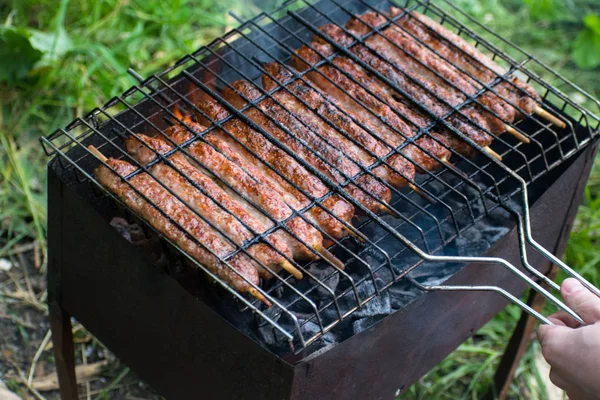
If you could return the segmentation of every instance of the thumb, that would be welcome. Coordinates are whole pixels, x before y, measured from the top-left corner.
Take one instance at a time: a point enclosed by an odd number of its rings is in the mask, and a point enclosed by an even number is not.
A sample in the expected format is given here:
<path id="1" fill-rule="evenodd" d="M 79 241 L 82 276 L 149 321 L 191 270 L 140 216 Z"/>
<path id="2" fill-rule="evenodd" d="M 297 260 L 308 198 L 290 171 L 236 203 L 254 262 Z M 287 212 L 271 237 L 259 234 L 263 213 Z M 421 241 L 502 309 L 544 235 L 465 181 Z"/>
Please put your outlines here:
<path id="1" fill-rule="evenodd" d="M 600 320 L 600 298 L 587 289 L 577 280 L 573 278 L 568 278 L 561 284 L 561 294 L 567 306 L 568 306 L 574 311 L 588 324 L 593 324 Z"/>

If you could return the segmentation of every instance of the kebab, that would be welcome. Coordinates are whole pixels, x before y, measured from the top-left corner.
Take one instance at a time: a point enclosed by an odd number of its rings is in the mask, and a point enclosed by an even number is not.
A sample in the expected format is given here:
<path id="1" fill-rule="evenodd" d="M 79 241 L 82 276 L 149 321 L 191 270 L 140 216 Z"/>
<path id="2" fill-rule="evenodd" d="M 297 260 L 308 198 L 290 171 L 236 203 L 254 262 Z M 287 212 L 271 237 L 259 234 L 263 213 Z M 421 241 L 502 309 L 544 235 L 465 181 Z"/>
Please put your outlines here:
<path id="1" fill-rule="evenodd" d="M 388 143 L 397 148 L 407 139 L 416 135 L 421 127 L 427 126 L 430 122 L 425 118 L 391 95 L 384 85 L 372 78 L 357 64 L 345 57 L 335 57 L 330 64 L 325 63 L 307 72 L 306 77 L 335 101 L 337 105 L 347 113 L 354 116 L 369 133 L 384 142 Z M 449 134 L 443 135 L 436 132 L 430 132 L 430 136 L 424 136 L 416 140 L 417 146 L 411 144 L 403 148 L 402 152 L 421 168 L 431 171 L 439 166 L 436 158 L 447 164 L 451 154 L 445 146 L 450 146 L 464 153 L 471 149 L 468 144 Z M 310 46 L 300 47 L 292 58 L 292 65 L 300 71 L 304 71 L 320 63 L 323 58 L 333 53 L 332 46 L 314 41 Z M 424 153 L 421 149 L 427 150 L 435 159 Z"/>
<path id="2" fill-rule="evenodd" d="M 507 71 L 474 46 L 446 28 L 420 12 L 413 11 L 401 18 L 397 19 L 396 23 L 412 33 L 418 38 L 432 47 L 453 64 L 460 67 L 467 73 L 485 83 L 489 84 L 500 76 L 505 76 Z M 565 123 L 542 108 L 538 104 L 541 100 L 534 88 L 514 76 L 509 82 L 503 81 L 495 87 L 496 91 L 505 99 L 516 105 L 528 114 L 536 113 L 562 129 L 566 127 Z M 392 18 L 399 16 L 404 12 L 401 8 L 391 7 L 390 12 Z M 515 118 L 522 118 L 521 112 L 517 108 Z"/>
<path id="3" fill-rule="evenodd" d="M 140 172 L 126 182 L 124 178 L 135 172 L 138 168 L 124 161 L 106 157 L 91 145 L 88 149 L 104 163 L 94 169 L 94 175 L 103 186 L 118 197 L 132 210 L 142 217 L 162 234 L 234 289 L 240 293 L 248 293 L 270 307 L 271 303 L 255 288 L 259 283 L 259 274 L 245 254 L 237 254 L 228 262 L 229 266 L 222 263 L 218 258 L 228 254 L 233 250 L 233 246 L 212 230 L 188 208 L 167 191 L 159 182 L 146 173 Z"/>
<path id="4" fill-rule="evenodd" d="M 293 73 L 276 61 L 263 65 L 268 74 L 263 74 L 263 87 L 269 91 L 273 90 L 281 83 L 288 93 L 298 99 L 296 102 L 302 102 L 315 111 L 321 118 L 353 139 L 358 145 L 342 136 L 332 143 L 359 162 L 364 167 L 370 167 L 375 161 L 375 157 L 384 158 L 394 149 L 377 140 L 355 123 L 342 111 L 322 93 L 301 80 L 292 81 Z M 415 172 L 414 165 L 401 155 L 393 155 L 386 160 L 390 167 L 381 165 L 373 168 L 372 172 L 396 188 L 407 184 L 407 179 L 413 180 Z M 356 151 L 361 146 L 370 151 L 371 155 L 366 150 Z"/>
<path id="5" fill-rule="evenodd" d="M 435 93 L 453 107 L 460 105 L 483 88 L 480 84 L 471 77 L 461 72 L 452 64 L 435 53 L 404 30 L 396 25 L 383 29 L 380 35 L 371 36 L 367 41 L 367 47 L 378 46 L 385 44 L 391 44 L 392 52 L 398 56 L 394 61 L 394 65 L 399 68 L 404 67 L 403 71 L 408 71 L 413 79 L 417 79 L 421 82 L 436 82 L 434 88 L 438 88 Z M 499 134 L 507 130 L 505 122 L 512 123 L 515 118 L 516 110 L 508 103 L 492 91 L 486 91 L 477 98 L 477 103 L 466 107 L 467 111 L 476 110 L 484 117 L 492 133 Z M 373 29 L 377 29 L 388 20 L 383 14 L 368 12 L 356 18 L 352 18 L 346 25 L 349 31 L 359 36 L 365 35 Z M 416 72 L 414 74 L 410 74 L 411 70 Z"/>
<path id="6" fill-rule="evenodd" d="M 423 77 L 423 68 L 410 57 L 404 56 L 398 52 L 381 36 L 371 36 L 365 41 L 366 45 L 355 45 L 350 48 L 351 52 L 371 69 L 384 76 L 396 86 L 400 88 L 438 117 L 450 116 L 446 119 L 450 125 L 464 134 L 494 157 L 502 159 L 488 147 L 494 139 L 486 132 L 490 130 L 487 120 L 481 112 L 471 105 L 464 107 L 461 111 L 461 115 L 456 115 L 451 107 L 461 105 L 460 96 L 450 90 L 436 79 L 430 76 Z M 320 30 L 333 41 L 342 46 L 348 47 L 353 43 L 354 39 L 343 31 L 340 27 L 333 25 L 324 25 Z M 411 106 L 411 101 L 395 91 L 390 91 L 390 95 Z M 313 40 L 325 43 L 329 43 L 317 35 Z M 468 150 L 467 155 L 472 154 L 473 150 Z M 348 29 L 352 32 L 352 23 Z"/>
<path id="7" fill-rule="evenodd" d="M 250 149 L 254 155 L 241 146 L 239 149 L 247 159 L 261 168 L 267 184 L 277 186 L 294 197 L 295 210 L 299 210 L 307 206 L 309 202 L 305 195 L 291 185 L 290 182 L 299 187 L 316 199 L 326 196 L 329 190 L 317 177 L 310 173 L 293 158 L 272 143 L 265 137 L 237 118 L 230 118 L 223 124 L 223 130 Z M 313 220 L 317 224 L 329 235 L 335 239 L 342 239 L 347 233 L 356 234 L 339 221 L 344 221 L 349 225 L 354 213 L 354 207 L 336 195 L 331 195 L 322 201 L 322 207 L 315 206 L 310 209 L 309 214 Z M 195 105 L 204 114 L 196 116 L 201 120 L 205 115 L 214 122 L 224 120 L 231 115 L 212 97 L 208 97 Z M 287 181 L 267 166 L 265 162 L 270 163 Z"/>
<path id="8" fill-rule="evenodd" d="M 198 140 L 187 147 L 187 152 L 193 157 L 193 161 L 211 172 L 224 182 L 230 185 L 260 207 L 262 213 L 259 217 L 263 219 L 264 223 L 271 225 L 271 217 L 276 221 L 282 221 L 288 219 L 293 213 L 292 209 L 286 204 L 282 197 L 254 178 L 260 174 L 256 167 L 242 159 L 224 139 L 224 135 L 216 131 L 212 131 L 202 136 L 202 140 Z M 322 256 L 340 268 L 344 267 L 342 263 L 323 246 L 323 237 L 319 231 L 300 217 L 294 217 L 285 223 L 286 226 L 295 237 L 285 234 L 285 240 L 295 259 L 300 260 L 314 260 Z M 166 138 L 170 139 L 174 144 L 180 145 L 192 139 L 193 135 L 188 129 L 198 133 L 205 131 L 205 127 L 194 122 L 187 122 L 187 126 L 179 125 L 172 126 L 163 132 Z M 307 248 L 305 244 L 312 248 Z"/>
<path id="9" fill-rule="evenodd" d="M 371 212 L 394 212 L 388 204 L 391 197 L 391 191 L 386 187 L 368 175 L 363 175 L 356 179 L 358 186 L 354 184 L 345 184 L 347 179 L 343 175 L 352 177 L 357 175 L 361 170 L 357 163 L 324 140 L 317 134 L 306 126 L 296 114 L 300 113 L 311 114 L 306 117 L 317 123 L 318 117 L 314 115 L 312 111 L 305 107 L 301 107 L 296 103 L 291 102 L 287 105 L 294 108 L 287 109 L 279 105 L 271 98 L 267 98 L 245 111 L 246 115 L 262 128 L 268 132 L 325 176 L 345 186 L 344 190 Z M 247 102 L 261 98 L 261 93 L 252 83 L 242 80 L 234 82 L 224 90 L 223 97 L 230 103 L 238 108 L 244 107 Z M 272 129 L 276 126 L 282 126 L 287 132 L 282 129 Z M 286 100 L 284 96 L 280 95 L 275 98 Z M 319 124 L 312 128 L 318 130 Z"/>
<path id="10" fill-rule="evenodd" d="M 239 246 L 256 236 L 246 226 L 259 235 L 270 228 L 255 216 L 260 212 L 254 209 L 247 204 L 240 204 L 229 194 L 215 183 L 211 178 L 192 165 L 182 153 L 176 152 L 169 157 L 169 162 L 173 168 L 161 163 L 154 164 L 150 168 L 150 172 L 188 205 L 201 215 L 215 227 L 226 234 L 227 238 Z M 302 273 L 288 261 L 293 255 L 282 236 L 283 232 L 279 230 L 267 236 L 266 241 L 270 244 L 260 243 L 254 244 L 247 249 L 248 253 L 262 264 L 276 273 L 283 268 L 298 279 L 302 279 Z M 174 148 L 164 138 L 136 134 L 128 137 L 125 141 L 127 150 L 137 162 L 143 165 L 150 163 L 160 154 L 166 154 Z M 272 278 L 272 274 L 265 268 L 259 266 L 258 271 L 261 277 L 268 279 Z M 203 193 L 186 180 L 186 177 L 203 191 Z"/>

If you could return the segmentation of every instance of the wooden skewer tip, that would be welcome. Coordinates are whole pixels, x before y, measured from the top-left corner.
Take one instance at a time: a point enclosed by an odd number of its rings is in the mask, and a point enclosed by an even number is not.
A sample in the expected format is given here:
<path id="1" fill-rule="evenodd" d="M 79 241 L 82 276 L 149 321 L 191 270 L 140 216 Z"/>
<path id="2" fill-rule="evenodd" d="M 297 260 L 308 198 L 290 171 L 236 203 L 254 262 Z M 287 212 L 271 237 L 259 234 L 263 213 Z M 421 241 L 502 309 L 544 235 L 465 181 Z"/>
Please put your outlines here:
<path id="1" fill-rule="evenodd" d="M 520 141 L 526 144 L 527 144 L 531 143 L 529 138 L 518 131 L 511 126 L 507 124 L 505 126 L 507 132 L 516 138 Z"/>
<path id="2" fill-rule="evenodd" d="M 301 271 L 299 270 L 287 260 L 283 259 L 280 265 L 283 269 L 288 272 L 297 279 L 299 280 L 303 279 L 303 275 Z"/>
<path id="3" fill-rule="evenodd" d="M 346 232 L 350 235 L 352 236 L 359 241 L 364 243 L 365 241 L 365 240 L 359 233 L 354 231 L 354 230 L 349 228 L 345 228 Z"/>
<path id="4" fill-rule="evenodd" d="M 408 186 L 414 191 L 421 197 L 427 201 L 431 203 L 434 203 L 437 202 L 428 195 L 421 189 L 415 185 L 411 183 Z"/>
<path id="5" fill-rule="evenodd" d="M 400 214 L 396 211 L 388 204 L 385 202 L 381 202 L 383 203 L 382 205 L 384 209 L 384 211 L 396 219 L 401 218 Z"/>
<path id="6" fill-rule="evenodd" d="M 534 112 L 542 118 L 548 121 L 562 129 L 566 128 L 566 123 L 560 119 L 549 112 L 543 109 L 543 108 L 539 106 L 535 108 Z"/>
<path id="7" fill-rule="evenodd" d="M 499 161 L 502 161 L 502 156 L 497 153 L 488 146 L 485 146 L 483 149 L 489 154 L 493 157 Z"/>
<path id="8" fill-rule="evenodd" d="M 447 167 L 451 169 L 462 177 L 468 180 L 469 178 L 468 174 L 458 168 L 452 163 L 448 161 L 444 162 L 444 163 Z"/>
<path id="9" fill-rule="evenodd" d="M 260 301 L 268 307 L 266 308 L 270 308 L 272 305 L 269 300 L 266 299 L 256 288 L 252 287 L 248 289 L 248 293 L 249 293 L 258 300 Z"/>
<path id="10" fill-rule="evenodd" d="M 90 151 L 91 152 L 103 162 L 105 162 L 109 159 L 101 153 L 95 146 L 91 145 L 89 145 L 88 148 Z"/>
<path id="11" fill-rule="evenodd" d="M 314 244 L 314 249 L 320 254 L 321 254 L 324 259 L 326 259 L 332 263 L 340 269 L 343 270 L 345 267 L 344 263 L 335 256 L 328 250 L 320 244 L 316 244 L 315 246 Z"/>

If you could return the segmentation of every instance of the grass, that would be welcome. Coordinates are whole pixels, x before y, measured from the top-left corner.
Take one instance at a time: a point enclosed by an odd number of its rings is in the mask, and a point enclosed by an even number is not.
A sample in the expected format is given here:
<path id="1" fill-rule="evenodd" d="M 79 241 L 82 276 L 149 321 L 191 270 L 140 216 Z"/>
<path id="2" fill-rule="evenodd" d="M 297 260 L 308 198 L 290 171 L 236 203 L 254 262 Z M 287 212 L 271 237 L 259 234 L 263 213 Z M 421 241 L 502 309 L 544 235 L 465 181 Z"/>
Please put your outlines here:
<path id="1" fill-rule="evenodd" d="M 11 314 L 18 320 L 33 307 L 43 316 L 44 287 L 43 281 L 46 255 L 45 158 L 37 140 L 136 83 L 126 72 L 130 66 L 145 77 L 225 32 L 234 22 L 227 12 L 248 16 L 273 6 L 278 0 L 261 1 L 258 6 L 249 0 L 169 0 L 10 0 L 0 2 L 0 29 L 17 32 L 35 43 L 34 47 L 5 62 L 2 58 L 2 37 L 0 33 L 0 224 L 0 257 L 21 266 L 23 255 L 32 259 L 29 278 L 33 281 L 25 301 L 8 296 L 18 292 L 15 276 L 0 284 L 0 313 Z M 596 97 L 600 97 L 600 70 L 582 64 L 595 61 L 581 58 L 586 52 L 585 38 L 595 33 L 594 26 L 586 16 L 600 14 L 600 6 L 595 0 L 455 0 L 456 4 L 490 27 L 543 60 Z M 487 389 L 503 348 L 518 316 L 517 309 L 509 307 L 404 394 L 402 398 L 476 398 Z M 600 163 L 597 161 L 566 252 L 566 261 L 600 286 L 600 250 Z M 537 350 L 535 342 L 529 349 L 509 393 L 511 397 L 545 398 L 544 384 L 533 362 Z M 135 378 L 118 365 L 110 373 L 104 386 L 93 388 L 101 398 L 120 397 L 123 386 L 135 384 Z M 29 328 L 17 323 L 15 334 L 33 357 L 41 339 Z M 26 390 L 10 372 L 15 369 L 0 360 L 0 376 L 9 373 L 6 380 L 14 390 Z M 86 342 L 95 352 L 106 351 L 94 340 Z M 12 77 L 3 79 L 2 70 L 11 67 Z M 45 360 L 52 365 L 51 352 L 45 351 Z M 29 369 L 27 358 L 21 360 L 21 368 Z"/>

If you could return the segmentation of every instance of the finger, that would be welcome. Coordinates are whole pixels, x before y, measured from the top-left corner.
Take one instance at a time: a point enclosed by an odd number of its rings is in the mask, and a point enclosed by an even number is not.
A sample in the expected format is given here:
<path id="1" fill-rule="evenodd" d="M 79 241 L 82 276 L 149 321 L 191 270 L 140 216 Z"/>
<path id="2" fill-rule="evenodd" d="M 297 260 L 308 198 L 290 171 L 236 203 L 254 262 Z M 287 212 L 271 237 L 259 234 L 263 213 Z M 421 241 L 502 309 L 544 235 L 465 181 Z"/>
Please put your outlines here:
<path id="1" fill-rule="evenodd" d="M 563 390 L 566 390 L 567 385 L 567 381 L 562 375 L 556 368 L 551 368 L 549 375 L 549 378 L 552 383 Z"/>
<path id="2" fill-rule="evenodd" d="M 579 388 L 569 388 L 569 389 L 565 391 L 569 400 L 593 400 L 598 398 L 598 397 L 585 392 Z"/>
<path id="3" fill-rule="evenodd" d="M 575 364 L 577 361 L 573 359 L 578 349 L 576 339 L 578 339 L 578 331 L 564 326 L 552 325 L 543 325 L 538 328 L 538 336 L 541 346 L 542 354 L 548 363 L 553 367 Z"/>
<path id="4" fill-rule="evenodd" d="M 546 318 L 553 324 L 559 326 L 567 326 L 563 321 L 558 318 L 554 317 L 556 316 L 551 315 Z"/>
<path id="5" fill-rule="evenodd" d="M 600 320 L 600 299 L 595 295 L 584 287 L 579 281 L 573 278 L 568 278 L 561 284 L 561 294 L 566 304 L 578 314 L 588 324 L 592 324 Z"/>
<path id="6" fill-rule="evenodd" d="M 552 325 L 540 325 L 538 328 L 537 332 L 536 332 L 538 340 L 543 347 L 547 340 L 547 336 L 549 332 L 552 328 Z"/>
<path id="7" fill-rule="evenodd" d="M 547 317 L 550 321 L 556 325 L 566 326 L 572 328 L 576 328 L 582 325 L 566 312 L 561 310 Z"/>

